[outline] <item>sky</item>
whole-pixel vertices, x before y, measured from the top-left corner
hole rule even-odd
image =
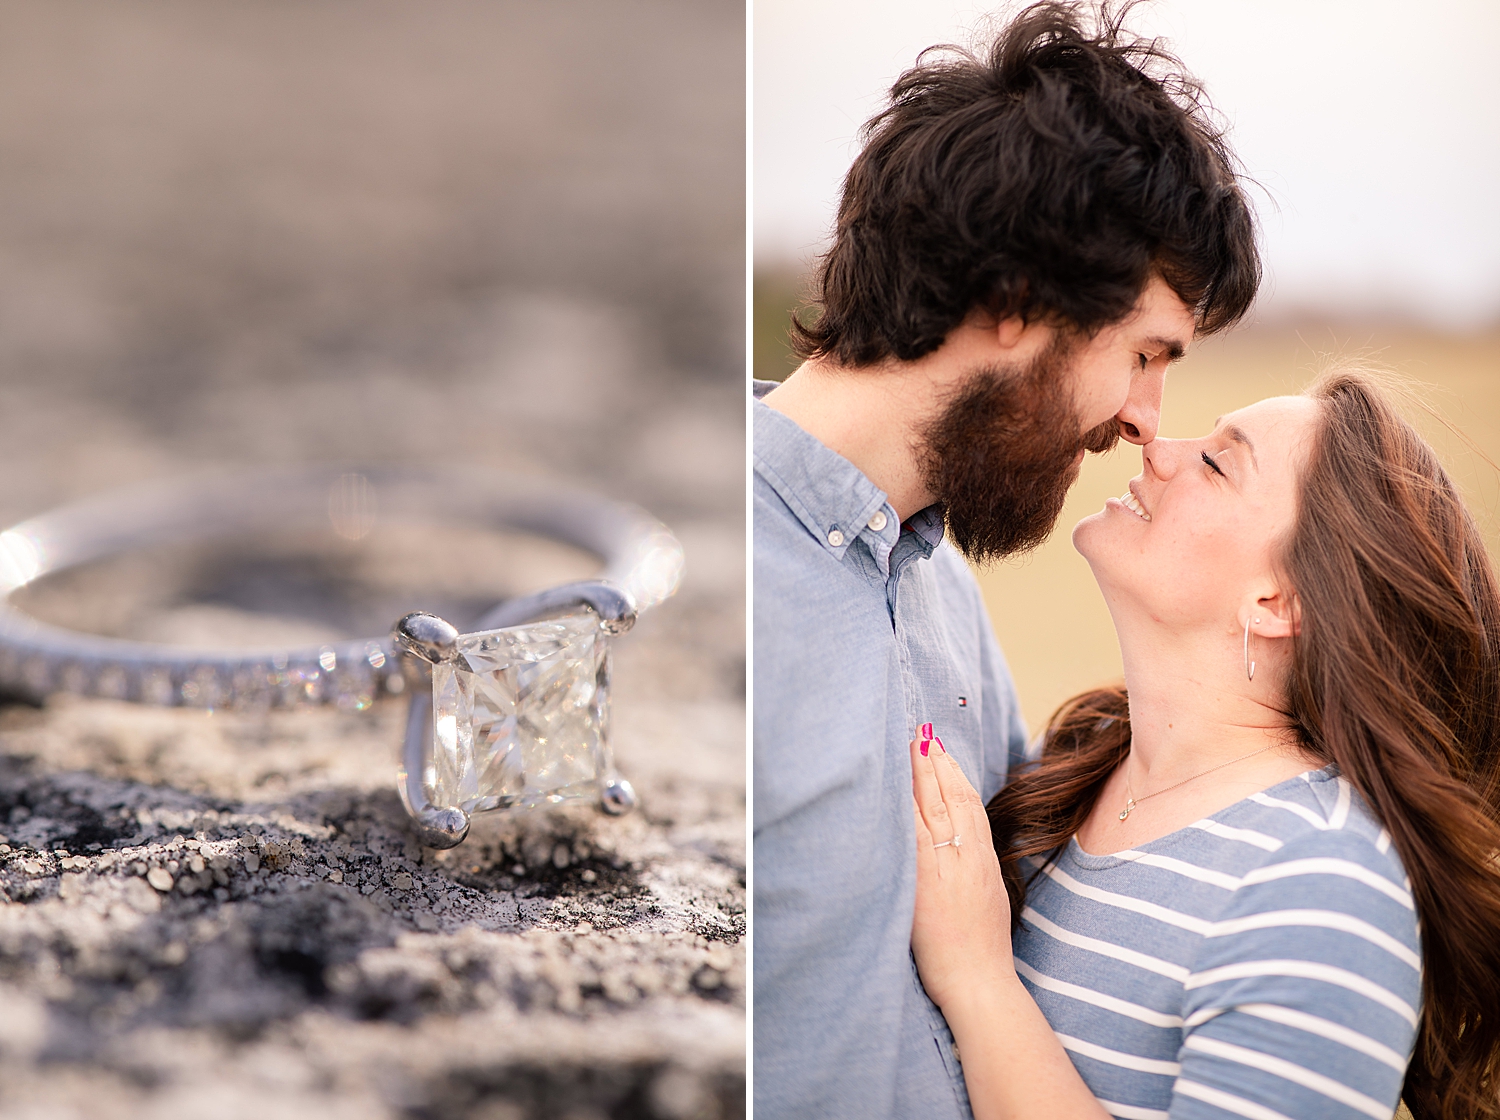
[[[1252,196],[1260,218],[1267,275],[1255,316],[1263,320],[1309,315],[1386,316],[1463,331],[1500,324],[1500,68],[1493,55],[1500,40],[1500,4],[1493,0],[1405,0],[1155,0],[1136,9],[1129,24],[1139,33],[1163,36],[1204,84],[1215,107],[1229,123],[1231,144],[1258,187]],[[756,267],[803,267],[824,247],[842,175],[858,149],[858,127],[883,104],[884,91],[923,47],[942,42],[975,43],[974,31],[1002,8],[954,0],[755,0],[753,16],[753,233]]]

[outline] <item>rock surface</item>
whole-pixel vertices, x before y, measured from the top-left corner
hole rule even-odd
[[[645,505],[677,531],[688,553],[685,586],[617,644],[615,756],[640,793],[641,809],[617,820],[578,804],[516,816],[479,816],[465,845],[441,854],[414,844],[393,786],[404,704],[382,700],[369,711],[201,712],[61,698],[0,708],[0,1116],[69,1117],[715,1118],[743,1115],[745,1032],[743,245],[743,9],[697,3],[506,5],[448,0],[424,6],[79,2],[66,10],[38,0],[2,4],[8,32],[0,51],[0,259],[0,513],[6,523],[121,483],[247,463],[395,458],[546,474]],[[28,589],[28,607],[58,622],[163,641],[306,639],[382,632],[402,609],[468,606],[579,576],[589,560],[535,539],[481,538],[464,527],[379,525],[362,553],[126,558]]]

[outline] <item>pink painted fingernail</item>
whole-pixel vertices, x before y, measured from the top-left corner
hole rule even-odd
[[[933,726],[930,722],[922,725],[919,734],[919,738],[926,740],[930,740],[934,737]]]
[[[923,739],[918,746],[921,754],[924,758],[928,756],[931,740],[927,739]]]
[[[934,737],[934,740],[943,752],[946,755],[946,748],[942,741],[939,737]]]

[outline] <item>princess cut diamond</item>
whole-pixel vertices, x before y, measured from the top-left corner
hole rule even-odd
[[[593,613],[458,636],[456,657],[432,666],[434,740],[422,779],[431,804],[474,812],[498,808],[527,807],[579,797],[596,797],[610,766],[607,720],[610,663],[608,641]]]

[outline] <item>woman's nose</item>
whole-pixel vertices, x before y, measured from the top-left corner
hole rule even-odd
[[[1161,479],[1170,478],[1180,466],[1187,441],[1164,438],[1156,438],[1142,446],[1143,464],[1147,472]]]

